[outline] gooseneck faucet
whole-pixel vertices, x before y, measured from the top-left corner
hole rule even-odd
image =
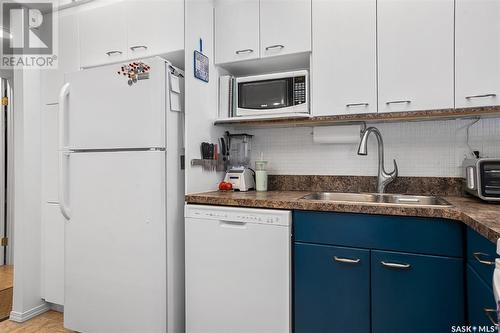
[[[398,175],[398,167],[396,161],[397,160],[393,160],[394,164],[394,171],[389,173],[385,171],[384,160],[384,149],[383,140],[380,131],[374,127],[370,127],[363,131],[358,151],[358,155],[366,156],[368,154],[367,149],[367,145],[369,136],[372,132],[376,136],[378,143],[378,167],[377,190],[378,193],[384,193],[386,186],[390,183],[395,180]]]

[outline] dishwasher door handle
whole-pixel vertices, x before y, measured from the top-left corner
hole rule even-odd
[[[219,222],[219,226],[224,228],[241,229],[247,229],[246,224],[247,224],[246,222],[234,221],[224,220],[220,220]]]

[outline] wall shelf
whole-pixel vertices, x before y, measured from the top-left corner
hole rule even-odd
[[[216,120],[213,125],[220,125],[238,127],[299,127],[326,126],[357,123],[362,122],[376,123],[387,122],[431,121],[436,120],[450,120],[462,118],[475,118],[500,117],[500,106],[490,106],[486,107],[477,107],[450,109],[429,110],[421,111],[403,112],[381,113],[340,115],[330,116],[293,117],[265,118],[259,119],[255,118],[249,119],[235,117]]]

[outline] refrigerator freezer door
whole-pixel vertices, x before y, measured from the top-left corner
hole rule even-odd
[[[72,213],[65,225],[65,310],[64,323],[66,328],[79,332],[134,333],[139,332],[158,333],[166,331],[166,264],[165,151],[141,151],[121,152],[72,153],[67,157],[69,180],[68,185],[68,202]]]
[[[159,147],[165,147],[165,130],[166,80],[166,63],[159,58],[151,58],[142,61],[150,67],[149,76],[144,76],[131,85],[128,84],[128,77],[120,73],[124,64],[117,64],[70,73],[66,77],[66,82],[70,84],[66,101],[60,111],[65,113],[64,135],[65,147],[73,150],[84,149],[105,149]]]

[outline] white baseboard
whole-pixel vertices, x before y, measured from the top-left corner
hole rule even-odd
[[[64,306],[62,305],[57,304],[53,303],[49,303],[50,308],[52,311],[61,312],[59,313],[64,313]]]
[[[36,307],[24,312],[18,312],[12,311],[10,314],[10,318],[8,318],[12,321],[21,323],[26,321],[39,315],[51,310],[51,308],[49,304],[45,303]]]

